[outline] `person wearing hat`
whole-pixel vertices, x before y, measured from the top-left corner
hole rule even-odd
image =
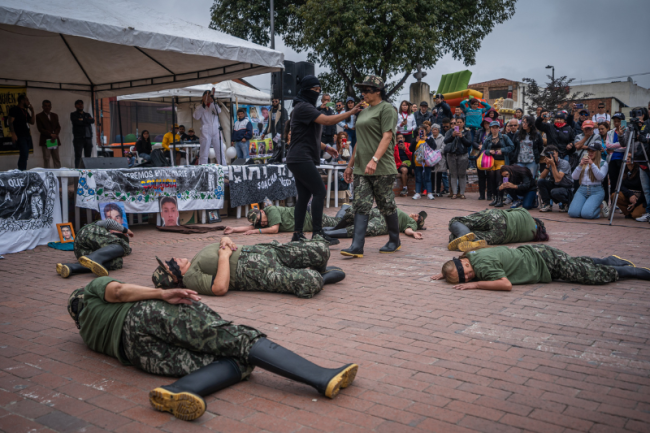
[[[555,114],[554,123],[545,123],[544,120],[549,118],[549,112],[543,108],[541,114],[534,123],[537,130],[546,134],[547,138],[547,145],[553,145],[557,147],[559,152],[559,158],[568,161],[569,155],[575,152],[575,148],[574,144],[575,138],[575,131],[571,126],[567,124],[567,115],[559,111]]]
[[[446,279],[448,283],[454,284],[454,289],[461,290],[479,289],[501,291],[510,291],[513,285],[544,283],[561,280],[573,283],[589,285],[602,285],[617,281],[621,278],[628,278],[650,280],[650,269],[635,267],[633,263],[617,256],[609,256],[602,259],[583,256],[575,258],[556,248],[541,244],[534,244],[511,248],[504,246],[469,251],[457,258],[448,261],[443,265],[441,273],[435,275],[430,278],[436,280]]]
[[[576,191],[569,207],[568,213],[570,217],[575,218],[596,219],[600,217],[603,212],[605,193],[602,183],[607,174],[608,169],[608,165],[606,161],[602,160],[601,156],[603,149],[601,142],[593,140],[587,144],[587,154],[583,156],[578,165],[574,170],[572,174],[573,179],[579,182],[580,186]],[[583,124],[583,131],[587,131],[588,127],[587,123],[592,121],[585,121]]]
[[[300,298],[311,298],[320,292],[325,284],[332,284],[342,281],[346,275],[340,268],[326,266],[330,256],[327,243],[320,241],[293,242],[282,244],[275,242],[246,246],[238,246],[227,237],[223,237],[218,244],[214,243],[204,248],[191,259],[175,257],[164,263],[156,257],[159,265],[151,276],[155,287],[162,288],[187,288],[206,296],[224,296],[229,290],[240,291],[263,291],[277,293],[292,294]]]
[[[427,214],[425,211],[421,211],[417,214],[414,213],[408,214],[397,208],[398,217],[399,231],[415,239],[419,240],[423,239],[423,234],[416,231],[423,229]],[[369,222],[366,231],[366,236],[380,236],[388,234],[386,223],[378,208],[371,209]],[[354,224],[337,230],[325,228],[325,233],[334,238],[352,238],[354,234]],[[344,210],[352,216],[351,207],[348,207]],[[344,221],[351,221],[353,217],[348,217]]]
[[[326,192],[321,176],[317,168],[320,164],[320,154],[322,149],[334,157],[338,157],[338,151],[333,147],[321,142],[322,125],[332,126],[343,120],[347,119],[360,111],[360,107],[356,106],[346,112],[335,115],[325,115],[315,107],[321,91],[321,86],[318,78],[312,75],[307,75],[300,81],[300,89],[297,96],[294,100],[293,110],[290,117],[291,142],[286,159],[287,166],[295,178],[298,197],[295,207],[294,222],[295,230],[292,241],[306,239],[303,233],[303,228],[306,216],[308,203],[312,199],[311,209],[313,230],[311,238],[322,237],[332,245],[339,244],[338,240],[325,238],[322,228],[323,209]]]
[[[166,157],[170,158],[171,156],[170,148],[173,147],[173,143],[177,143],[181,141],[180,136],[178,133],[178,124],[172,124],[170,131],[164,134],[162,144],[163,152]],[[185,153],[175,150],[174,153],[175,164],[180,166],[181,154]]]
[[[199,142],[200,138],[195,134],[195,130],[192,128],[190,128],[185,135],[181,137],[183,141],[190,142]]]
[[[512,243],[537,242],[544,242],[549,240],[544,223],[539,219],[533,218],[527,210],[523,208],[513,209],[490,209],[471,214],[463,217],[455,217],[450,220],[448,228],[450,232],[448,248],[451,251],[459,250],[464,252],[487,247],[489,245],[499,245]]]
[[[582,124],[584,121],[589,119],[590,114],[589,110],[585,108],[579,109],[576,106],[576,104],[572,104],[572,108],[571,113],[567,118],[567,122],[574,130],[576,135],[582,132]],[[576,122],[575,117],[577,111],[578,116],[578,120]]]
[[[432,112],[428,111],[428,104],[426,101],[422,101],[419,106],[419,110],[414,113],[414,116],[416,124],[416,129],[421,127],[424,121],[428,121],[432,123],[433,116]]]
[[[389,238],[388,243],[380,249],[380,253],[393,253],[400,249],[398,213],[393,190],[393,185],[397,172],[394,156],[396,126],[398,121],[397,114],[392,106],[386,99],[383,80],[379,76],[370,75],[365,77],[364,82],[354,84],[364,96],[364,100],[368,105],[358,116],[356,127],[357,135],[357,145],[344,173],[344,178],[347,183],[352,183],[354,174],[354,197],[350,217],[345,217],[334,229],[345,228],[353,218],[354,231],[352,245],[348,248],[341,250],[341,254],[348,257],[363,257],[366,232],[374,199],[386,222]]]
[[[114,220],[107,217],[106,219],[87,224],[77,232],[74,244],[74,253],[79,263],[56,263],[56,272],[65,279],[74,274],[93,273],[98,276],[107,276],[110,270],[122,269],[123,263],[122,257],[129,255],[132,251],[130,247],[128,237],[134,237],[133,232]],[[108,210],[110,204],[105,207]]]
[[[259,234],[274,234],[284,232],[295,232],[295,207],[271,206],[267,206],[263,209],[252,209],[248,211],[247,219],[251,225],[236,227],[227,227],[224,231],[224,235],[228,235],[234,233],[242,233],[246,235]],[[309,211],[305,215],[303,228],[303,232],[313,232],[312,217]],[[337,217],[331,217],[324,214],[322,221],[324,227],[331,227],[337,224],[339,220]],[[341,209],[338,214],[339,218],[343,214]]]
[[[498,187],[502,184],[501,169],[504,165],[510,165],[510,155],[515,151],[515,146],[508,136],[500,132],[501,125],[498,121],[492,120],[489,125],[490,131],[485,137],[483,142],[482,151],[490,155],[494,158],[494,162],[492,168],[487,171],[488,191],[492,191],[494,195],[493,200],[489,206],[504,207],[503,201],[504,191]]]
[[[92,350],[117,359],[122,365],[132,366],[151,374],[180,378],[171,383],[154,388],[149,393],[149,400],[154,409],[171,413],[179,419],[189,421],[199,418],[207,410],[204,397],[244,380],[258,367],[276,374],[311,386],[327,398],[335,398],[338,393],[352,384],[358,370],[358,365],[350,363],[337,368],[323,368],[268,339],[264,333],[249,326],[233,324],[205,305],[195,291],[186,289],[157,289],[121,282],[108,277],[101,277],[95,279],[83,288],[74,290],[68,300],[67,308],[78,329],[83,342]]]
[[[443,94],[438,93],[434,95],[434,101],[435,105],[432,111],[434,113],[434,119],[433,123],[440,125],[442,125],[444,119],[450,119],[453,117],[450,106],[445,100]]]

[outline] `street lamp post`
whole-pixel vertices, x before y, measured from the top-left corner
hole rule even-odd
[[[554,66],[550,65],[546,66],[546,69],[552,69],[552,82],[554,82]]]

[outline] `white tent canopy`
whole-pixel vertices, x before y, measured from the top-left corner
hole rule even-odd
[[[143,7],[132,1],[116,0],[109,1],[87,0],[82,3],[75,3],[68,0],[0,0],[0,36],[6,49],[0,68],[0,84],[94,93],[98,98],[147,92],[226,80],[276,71],[283,67],[284,54],[226,34],[175,18],[171,19],[157,11]]]
[[[176,89],[169,89],[160,91],[127,95],[118,97],[118,101],[123,100],[134,100],[152,102],[162,102],[171,103],[172,96],[176,98],[176,103],[193,102],[200,102],[204,91],[215,88],[215,97],[222,100],[232,98],[233,102],[240,104],[263,105],[270,105],[270,94],[249,87],[233,81],[228,80],[213,85],[211,84],[200,85]]]

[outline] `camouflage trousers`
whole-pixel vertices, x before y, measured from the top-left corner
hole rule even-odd
[[[386,219],[382,216],[378,208],[374,208],[370,211],[368,225],[366,231],[366,236],[380,236],[388,234],[387,226],[385,220]],[[353,237],[354,229],[354,225],[349,225],[351,226],[346,227],[348,237],[351,238]],[[352,208],[348,208],[349,211]]]
[[[545,262],[553,280],[562,280],[574,283],[590,285],[600,285],[618,281],[619,277],[617,272],[613,267],[604,265],[596,265],[590,257],[583,256],[577,257],[573,257],[562,251],[556,248],[540,244],[534,244],[530,246],[535,249],[542,257]]]
[[[329,246],[326,242],[308,240],[300,242],[292,242],[281,244],[276,241],[269,243],[243,247],[238,262],[234,290],[249,291],[265,291],[279,293],[293,294],[301,298],[311,298],[323,289],[323,280],[321,274],[325,269],[330,256]]]
[[[498,210],[491,209],[471,214],[464,217],[454,217],[449,222],[449,227],[454,222],[459,222],[467,226],[475,235],[477,239],[484,240],[490,245],[498,245],[502,244],[506,238],[507,225],[505,216]],[[451,233],[449,237],[449,243],[456,238]]]
[[[381,215],[387,216],[391,215],[397,211],[394,194],[392,189],[395,181],[395,175],[370,176],[354,175],[354,199],[351,206],[343,217],[348,224],[352,224],[356,213],[363,215],[370,215],[373,208],[373,200],[377,203],[377,207]]]
[[[134,366],[151,374],[179,377],[193,372],[211,363],[217,358],[228,357],[236,361],[241,370],[243,379],[251,373],[254,367],[247,362],[250,348],[257,339],[266,335],[246,325],[236,325],[222,319],[220,315],[201,302],[194,302],[189,305],[182,304],[172,305],[160,300],[148,300],[136,303],[128,312],[122,330],[122,345],[125,355]]]
[[[74,244],[74,253],[78,260],[82,256],[88,255],[97,250],[111,244],[119,244],[124,250],[124,256],[131,254],[131,249],[129,245],[128,237],[122,234],[118,235],[111,233],[104,228],[91,223],[84,226],[77,234]],[[112,260],[108,263],[107,270],[113,270],[121,269],[123,265],[123,259],[120,257]]]
[[[334,217],[323,214],[322,219],[322,227],[334,227],[339,222],[339,218]]]

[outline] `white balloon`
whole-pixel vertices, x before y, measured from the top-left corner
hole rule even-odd
[[[215,153],[213,148],[211,147],[210,146],[209,153],[209,157],[210,159],[214,159],[215,157]]]
[[[237,152],[235,148],[236,147],[229,147],[226,151],[226,157],[228,161],[232,161],[231,160],[236,158],[237,156]]]

